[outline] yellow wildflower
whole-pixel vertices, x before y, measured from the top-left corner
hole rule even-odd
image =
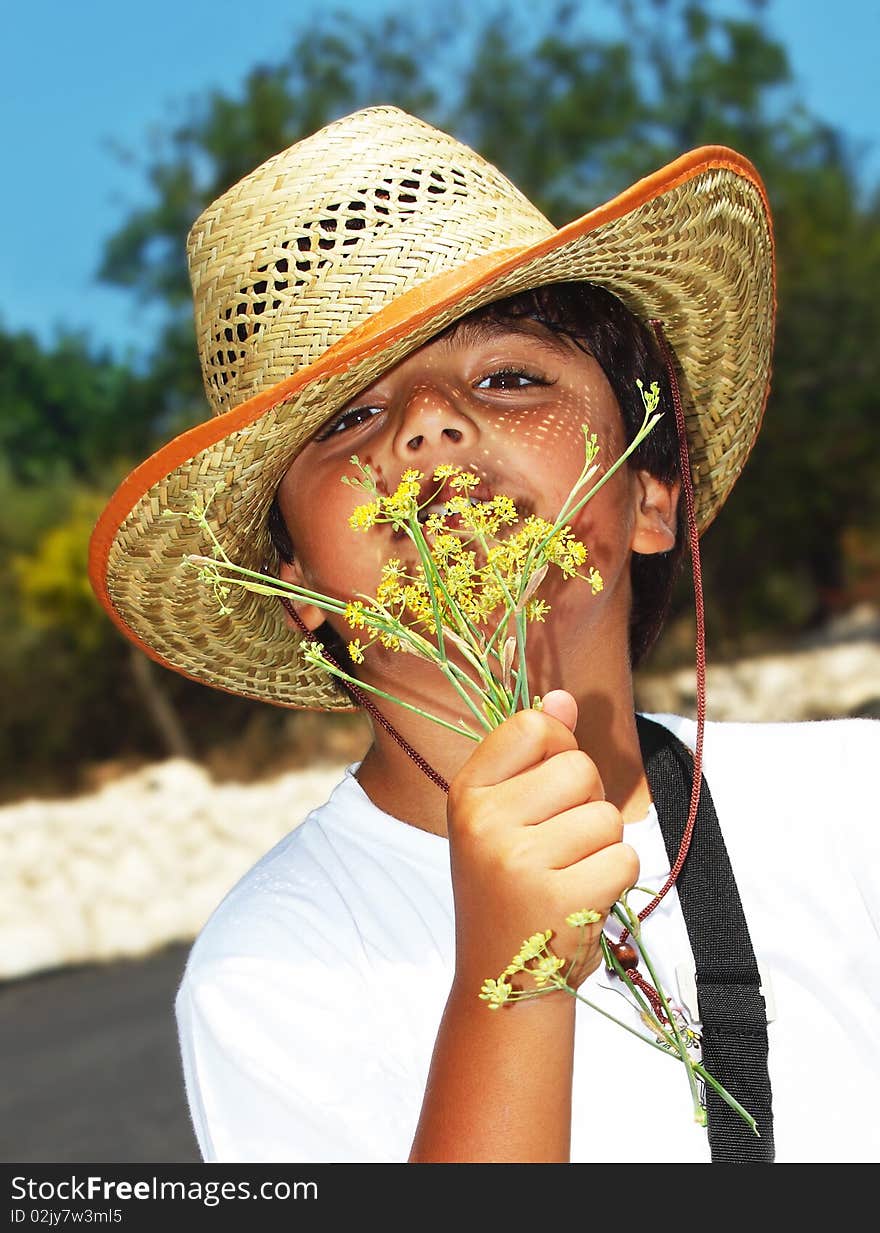
[[[356,530],[367,530],[376,524],[377,519],[379,512],[379,502],[375,501],[356,507],[349,518],[349,525]]]
[[[552,930],[535,933],[523,942],[520,950],[513,960],[513,964],[523,965],[536,958],[544,952],[547,943],[552,936]]]
[[[544,986],[551,980],[564,964],[564,960],[557,956],[549,954],[540,957],[527,969],[533,977],[537,985]]]
[[[488,979],[484,982],[479,995],[480,999],[488,1001],[490,1009],[498,1009],[508,1001],[513,993],[513,989],[509,981],[502,975],[498,980]]]
[[[659,386],[657,382],[652,382],[647,393],[645,393],[643,384],[641,380],[637,379],[636,384],[641,392],[642,399],[647,413],[651,414],[656,410],[659,403]]]
[[[344,619],[351,628],[356,629],[365,629],[367,621],[367,614],[364,605],[361,601],[354,601],[347,604],[344,613]]]
[[[430,526],[436,517],[439,521],[440,532],[431,546],[432,555],[439,565],[445,565],[450,558],[458,555],[461,551],[461,542],[455,534],[446,530],[442,515],[429,516],[426,525]]]
[[[419,495],[419,482],[422,473],[415,470],[407,470],[402,477],[394,493],[381,499],[382,512],[390,519],[405,519],[409,517],[415,517],[417,513],[417,499]]]
[[[391,558],[383,566],[381,572],[381,578],[376,595],[377,600],[384,605],[402,599],[402,593],[401,580],[407,577],[399,559]]]
[[[599,922],[602,918],[602,914],[594,909],[581,909],[566,916],[566,922],[569,926],[574,927],[583,926]]]
[[[469,488],[476,487],[480,482],[479,477],[470,472],[461,471],[450,479],[450,487],[465,494]]]
[[[354,663],[359,664],[364,662],[363,648],[360,639],[356,639],[348,643],[348,650],[351,658]]]
[[[441,536],[446,529],[446,524],[444,515],[437,513],[428,516],[423,526],[423,530],[426,535],[434,535]]]
[[[517,521],[518,516],[515,504],[511,498],[503,494],[499,494],[494,497],[491,503],[499,522],[505,525],[511,525]]]

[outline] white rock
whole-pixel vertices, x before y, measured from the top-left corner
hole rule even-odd
[[[0,808],[0,980],[67,964],[132,957],[194,937],[226,893],[251,865],[328,796],[342,775],[345,762],[318,765],[255,784],[214,784],[203,767],[173,758],[108,783],[94,793],[68,800],[26,800]],[[880,643],[877,626],[862,618],[836,631],[838,642],[806,646],[788,655],[758,657],[733,664],[709,665],[707,676],[708,717],[719,720],[796,720],[852,714],[880,700]],[[642,675],[636,681],[636,703],[641,709],[695,714],[695,671],[686,669],[660,676]]]

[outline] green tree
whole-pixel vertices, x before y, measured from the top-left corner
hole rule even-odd
[[[39,483],[62,471],[77,479],[107,478],[102,469],[117,474],[125,460],[157,444],[157,432],[149,389],[151,382],[137,375],[105,351],[95,351],[82,335],[62,335],[49,347],[43,347],[31,333],[0,333],[3,361],[0,370],[0,453],[12,478],[23,483]]]

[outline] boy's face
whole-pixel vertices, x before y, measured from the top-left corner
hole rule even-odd
[[[416,563],[416,547],[385,524],[358,532],[347,525],[352,510],[370,498],[363,490],[341,483],[342,477],[357,474],[350,455],[371,466],[381,491],[393,492],[406,469],[420,469],[428,482],[436,465],[451,462],[479,475],[492,493],[503,493],[515,500],[521,519],[532,512],[553,521],[584,466],[583,423],[599,437],[599,461],[607,468],[625,448],[624,429],[616,399],[598,363],[568,339],[529,319],[514,322],[466,321],[419,349],[353,400],[319,430],[293,462],[279,487],[279,499],[297,558],[281,575],[306,587],[345,600],[359,593],[375,594],[383,564],[392,556]],[[563,640],[551,657],[556,662],[566,650],[564,643],[583,646],[605,623],[620,624],[628,637],[629,551],[664,551],[674,543],[674,500],[671,539],[658,532],[655,517],[645,520],[646,484],[651,478],[624,466],[578,514],[571,526],[605,581],[603,593],[593,598],[586,583],[577,578],[567,581],[552,567],[539,594],[553,606],[545,627]],[[322,611],[296,605],[311,629],[326,618]],[[341,617],[331,621],[345,641],[355,636]],[[529,638],[546,637],[544,625],[531,624]],[[377,644],[368,654],[387,655]]]

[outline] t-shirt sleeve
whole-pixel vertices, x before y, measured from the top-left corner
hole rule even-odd
[[[839,769],[841,796],[847,803],[844,808],[845,841],[849,846],[849,863],[861,903],[873,927],[874,939],[873,952],[877,954],[880,941],[880,812],[877,807],[878,779],[880,772],[880,721],[869,719],[847,721],[845,738],[841,743]]]
[[[203,1159],[212,1162],[373,1162],[406,1160],[414,1129],[409,1123],[411,1105],[404,1092],[408,1079],[383,1062],[384,1053],[366,988],[350,972],[307,963],[284,963],[241,956],[200,964],[186,973],[175,1002],[185,1086],[195,1133]]]

